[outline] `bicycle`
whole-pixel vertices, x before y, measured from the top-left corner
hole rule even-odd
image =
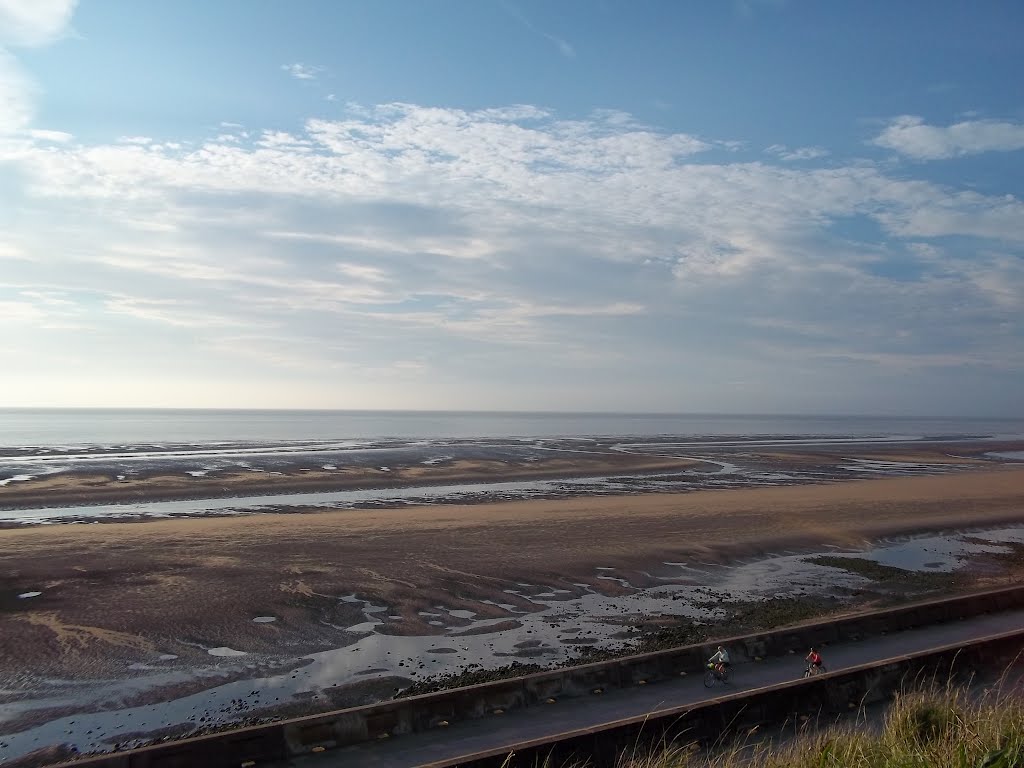
[[[704,678],[704,684],[706,688],[712,688],[717,680],[724,685],[728,683],[729,673],[728,668],[723,665],[716,665],[712,663],[708,663]]]
[[[808,664],[803,675],[804,678],[812,677],[828,672],[824,665],[814,665]]]

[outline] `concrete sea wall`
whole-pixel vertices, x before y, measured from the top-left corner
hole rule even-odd
[[[948,680],[967,682],[977,673],[1001,668],[1018,659],[1024,646],[1024,630],[1017,630],[963,644],[958,644],[889,659],[836,672],[716,698],[697,704],[659,711],[654,715],[641,716],[517,745],[513,754],[506,748],[464,756],[458,760],[423,764],[420,768],[532,768],[548,761],[555,767],[585,756],[593,768],[615,768],[620,752],[670,744],[711,743],[733,735],[741,735],[756,727],[803,723],[809,719],[826,724],[840,714],[889,699],[898,691],[919,682],[935,681],[943,685]]]
[[[648,684],[698,671],[717,644],[725,644],[738,662],[805,651],[807,647],[859,640],[918,627],[1024,607],[1024,585],[928,601],[794,627],[550,671],[515,678],[182,740],[78,761],[73,765],[91,768],[217,768],[262,763],[431,729],[448,724],[545,703],[550,699],[565,700],[590,695],[595,691]],[[718,733],[739,712],[791,712],[795,696],[807,702],[842,701],[843,708],[854,694],[862,697],[871,691],[891,690],[892,683],[923,664],[948,663],[958,648],[932,656],[925,654],[888,665],[870,665],[817,678],[724,697],[696,708],[690,707],[687,722],[696,739],[707,733]],[[973,652],[984,645],[963,646],[965,663]],[[596,732],[568,737],[570,741],[599,737]],[[995,639],[990,651],[1004,649]],[[483,764],[492,757],[483,754],[477,758]],[[614,741],[618,736],[603,734]]]

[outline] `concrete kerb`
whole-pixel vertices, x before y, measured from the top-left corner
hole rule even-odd
[[[700,670],[717,645],[725,645],[739,661],[778,656],[847,640],[859,640],[884,633],[1024,606],[1024,585],[937,599],[799,626],[587,664],[331,712],[145,747],[116,755],[105,755],[81,760],[76,765],[100,768],[237,765],[250,759],[259,761],[297,755],[432,729],[446,723],[475,719],[544,703],[600,693],[605,690],[655,682]],[[207,762],[202,756],[220,754],[229,742],[236,751],[230,762]],[[175,763],[172,754],[192,758]],[[138,758],[124,762],[131,754]]]

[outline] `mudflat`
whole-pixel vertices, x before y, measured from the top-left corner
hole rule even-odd
[[[100,472],[78,471],[42,476],[0,487],[0,507],[11,509],[24,507],[147,501],[286,493],[296,493],[482,482],[495,483],[513,480],[596,476],[611,473],[647,473],[685,470],[704,463],[696,459],[607,453],[574,453],[567,456],[528,462],[511,459],[458,459],[431,466],[413,465],[386,467],[341,466],[330,469],[302,467],[286,464],[277,472],[224,471],[211,475],[190,476],[180,471],[157,470],[129,476]]]
[[[98,450],[48,454],[36,458],[16,455],[3,473],[4,459],[0,455],[0,510],[194,499],[256,497],[283,494],[377,490],[385,497],[387,489],[473,484],[486,496],[486,485],[522,481],[594,478],[593,487],[574,491],[562,488],[556,496],[588,495],[610,479],[631,484],[636,492],[644,492],[644,478],[676,483],[671,490],[688,491],[705,487],[713,474],[718,485],[726,476],[732,487],[766,485],[756,474],[784,475],[788,484],[873,476],[880,462],[890,462],[884,474],[922,474],[994,465],[987,452],[1024,449],[1024,441],[989,441],[885,443],[806,443],[796,440],[691,441],[680,445],[665,438],[647,438],[628,443],[608,438],[569,441],[553,439],[526,444],[520,441],[467,440],[444,446],[409,444],[330,451],[326,449],[263,451],[250,447],[229,447],[219,454],[214,450],[113,452]]]
[[[512,584],[588,585],[610,594],[620,587],[614,582],[598,580],[599,567],[612,567],[634,587],[652,583],[665,562],[718,562],[790,548],[856,544],[881,536],[1024,521],[1024,467],[1009,466],[929,476],[875,479],[800,486],[463,505],[337,510],[124,523],[58,525],[0,530],[0,674],[43,669],[48,675],[99,676],[124,669],[125,663],[160,652],[208,659],[203,647],[222,646],[257,652],[288,646],[293,653],[340,646],[337,628],[361,620],[360,607],[337,599],[349,593],[388,607],[388,621],[376,631],[397,634],[435,634],[419,613],[437,604],[487,613],[479,601],[516,602],[505,590]],[[253,624],[253,617],[278,616],[274,624]],[[495,604],[493,616],[508,616]],[[29,600],[17,596],[40,591]]]

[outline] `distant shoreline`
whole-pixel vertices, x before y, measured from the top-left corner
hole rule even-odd
[[[230,515],[329,508],[397,508],[418,504],[460,505],[508,501],[694,492],[699,490],[828,483],[890,475],[936,474],[999,466],[985,454],[1022,448],[1024,442],[975,440],[947,442],[800,438],[770,440],[754,438],[679,441],[670,438],[585,440],[551,439],[525,443],[513,440],[309,445],[278,450],[244,446],[172,451],[79,451],[67,456],[26,452],[0,460],[0,471],[18,477],[0,486],[0,527]]]
[[[680,437],[764,435],[869,436],[899,435],[916,439],[978,435],[1024,437],[1024,417],[903,417],[891,416],[674,413],[641,412],[477,411],[215,409],[0,408],[0,446],[91,445],[120,445],[154,443],[195,443],[234,441],[511,439],[631,436],[646,437],[673,435]]]

